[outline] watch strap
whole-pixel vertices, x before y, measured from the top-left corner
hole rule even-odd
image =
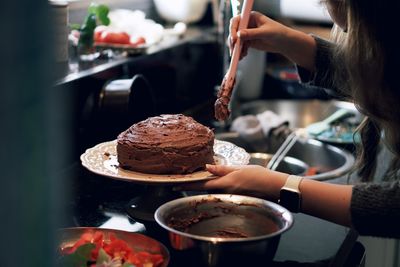
[[[289,211],[297,213],[301,210],[301,196],[300,187],[299,189],[300,184],[303,179],[304,178],[299,176],[293,175],[289,175],[284,185],[281,189],[280,191],[280,195],[279,204],[280,204],[288,209]]]
[[[292,190],[296,190],[300,192],[299,189],[300,184],[303,178],[303,177],[298,176],[294,175],[289,175],[285,183],[284,188],[288,188]]]

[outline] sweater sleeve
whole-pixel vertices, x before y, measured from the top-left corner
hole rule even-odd
[[[351,211],[352,223],[355,229],[362,235],[396,238],[400,238],[400,181],[390,183],[372,184],[361,184],[353,186],[353,192],[351,202]]]
[[[333,51],[335,47],[335,44],[331,42],[316,36],[312,35],[316,42],[315,72],[311,72],[308,70],[296,64],[297,71],[300,78],[300,82],[306,86],[315,87],[323,89],[329,94],[338,97],[344,97],[339,91],[333,82],[334,72],[334,64],[332,59],[333,55]]]

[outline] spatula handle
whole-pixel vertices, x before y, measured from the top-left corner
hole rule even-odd
[[[234,81],[235,79],[238,64],[242,47],[242,43],[240,38],[238,38],[234,46],[234,47],[230,63],[230,66],[227,72],[226,77],[228,81]],[[238,31],[242,30],[246,28],[247,28],[250,16],[251,11],[253,6],[254,0],[244,0],[241,13],[241,19],[240,19]]]

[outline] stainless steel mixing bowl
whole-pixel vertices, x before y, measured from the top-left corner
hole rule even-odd
[[[290,212],[279,205],[272,202],[257,198],[239,195],[223,194],[210,194],[186,197],[173,200],[162,205],[155,211],[155,221],[168,232],[171,247],[178,251],[188,250],[197,251],[206,266],[254,266],[273,260],[281,235],[293,225],[293,218]]]

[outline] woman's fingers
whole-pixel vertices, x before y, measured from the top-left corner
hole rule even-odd
[[[205,191],[215,189],[213,190],[220,188],[221,186],[219,179],[219,177],[216,177],[206,181],[194,182],[182,184],[174,187],[173,190],[178,191]]]
[[[241,166],[235,166],[219,165],[215,165],[207,164],[206,166],[206,170],[213,174],[217,176],[224,176],[236,170],[240,169]]]
[[[224,176],[228,174],[241,168],[241,166],[236,166],[216,165],[212,165],[206,164],[206,168],[209,172],[217,177],[204,181],[189,183],[182,184],[173,188],[177,191],[182,190],[194,191],[196,190],[200,191],[205,190],[222,188],[224,186],[224,182],[222,181],[221,180],[219,176]]]
[[[233,41],[235,42],[237,38],[237,33],[239,26],[240,19],[240,15],[234,16],[236,17],[231,18],[229,28],[230,33],[232,36]]]
[[[232,55],[234,45],[233,42],[231,35],[229,35],[227,41],[228,47],[229,49],[229,53],[231,57]]]
[[[240,20],[240,16],[236,16],[230,19],[229,31],[230,33],[228,38],[229,40],[229,46],[230,54],[232,54],[233,48],[237,40],[237,33],[239,25]]]
[[[266,34],[265,29],[261,28],[247,28],[249,29],[244,29],[237,33],[238,38],[240,38],[243,42],[246,41],[250,40],[266,38],[265,37]]]
[[[250,41],[245,41],[247,42],[242,42],[242,49],[240,55],[240,60],[245,57],[248,53],[248,49],[250,46]],[[229,51],[231,57],[233,52],[234,46],[233,42],[230,35],[228,38],[229,46]]]

